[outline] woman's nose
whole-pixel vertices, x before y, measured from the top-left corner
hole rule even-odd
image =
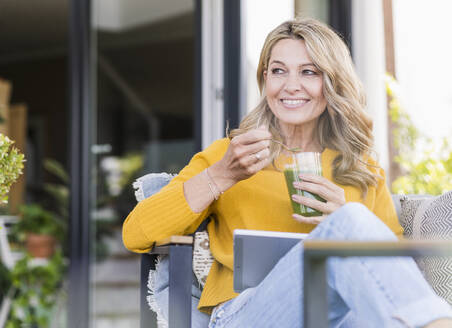
[[[285,85],[285,90],[292,93],[298,91],[299,91],[302,89],[302,85],[301,80],[298,75],[290,74],[287,78]]]

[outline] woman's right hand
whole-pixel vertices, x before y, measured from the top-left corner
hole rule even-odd
[[[272,136],[268,130],[262,127],[247,132],[231,139],[230,144],[225,154],[221,160],[209,167],[209,172],[222,191],[227,189],[236,183],[252,176],[262,169],[270,164],[270,140]]]
[[[225,191],[240,181],[249,178],[270,163],[269,150],[271,135],[265,128],[260,128],[251,130],[232,139],[222,159],[212,165],[203,173],[204,171],[188,180],[184,182],[184,194],[188,204],[194,213],[200,213],[210,205],[210,203],[220,195],[215,195],[214,187],[221,193]],[[213,180],[214,186],[210,184],[208,180]]]

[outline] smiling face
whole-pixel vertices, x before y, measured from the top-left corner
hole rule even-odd
[[[315,66],[309,56],[303,40],[288,39],[284,39],[277,42],[272,49],[267,68],[264,72],[265,86],[265,93],[269,107],[275,116],[279,119],[279,123],[282,129],[287,133],[295,128],[314,131],[317,125],[318,118],[326,109],[327,102],[323,95],[323,81],[322,74]]]

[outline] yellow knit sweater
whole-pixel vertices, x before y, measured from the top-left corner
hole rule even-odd
[[[229,189],[201,213],[194,213],[186,202],[183,190],[183,183],[222,158],[229,144],[229,139],[222,139],[215,142],[205,150],[195,155],[187,166],[165,187],[158,193],[140,202],[128,216],[123,227],[123,242],[129,250],[140,253],[149,251],[154,242],[170,236],[193,233],[199,225],[210,214],[212,218],[207,228],[210,238],[210,248],[215,260],[207,279],[198,307],[201,311],[210,313],[213,307],[236,296],[233,290],[233,229],[250,229],[309,233],[315,226],[299,223],[292,218],[292,209],[283,173],[270,166],[251,177],[238,183]],[[402,229],[398,222],[390,194],[385,182],[383,169],[378,172],[383,178],[379,182],[377,187],[370,187],[366,197],[363,201],[360,192],[356,187],[342,186],[347,202],[361,202],[379,217],[396,235],[401,236]],[[338,153],[326,148],[321,157],[323,176],[332,181],[332,162]]]

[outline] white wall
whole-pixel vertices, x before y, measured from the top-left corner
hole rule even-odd
[[[440,137],[452,137],[452,84],[451,80],[452,72],[452,21],[450,17],[452,10],[452,0],[431,0],[427,2],[422,0],[394,0],[394,22],[397,78],[400,84],[400,91],[404,108],[410,115],[416,126],[425,134],[438,142]]]
[[[363,83],[366,92],[368,105],[367,110],[374,122],[375,149],[379,155],[379,163],[386,171],[389,165],[388,152],[387,123],[387,112],[386,95],[384,82],[385,72],[384,41],[383,8],[381,0],[353,0],[352,5],[352,43],[354,60],[357,72]]]
[[[244,18],[243,22],[245,30],[245,40],[244,40],[246,56],[246,64],[244,69],[246,70],[247,98],[247,113],[257,105],[259,98],[259,93],[256,78],[256,72],[261,49],[264,43],[265,38],[270,31],[284,21],[294,18],[294,0],[280,0],[276,1],[268,0],[246,0],[244,3]]]
[[[224,101],[223,97],[224,79],[223,36],[223,0],[202,0],[202,70],[202,148],[205,148],[215,140],[224,137]]]

